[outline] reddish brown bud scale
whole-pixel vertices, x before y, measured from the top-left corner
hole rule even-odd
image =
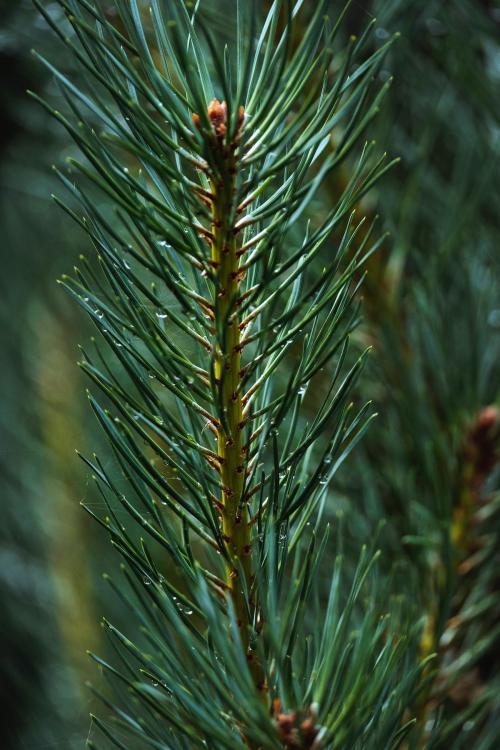
[[[488,475],[500,459],[500,411],[496,405],[488,405],[480,410],[475,419],[469,427],[464,446],[464,459],[469,464],[472,482],[478,490]]]
[[[222,142],[227,132],[227,105],[225,101],[220,102],[216,97],[209,104],[207,110],[207,114],[216,137]],[[244,108],[241,104],[238,110],[238,117],[236,127],[236,131],[232,146],[235,147],[239,139],[244,121],[245,117],[245,112]],[[192,113],[192,121],[197,130],[201,130],[201,117],[196,113]],[[236,173],[233,166],[233,173]]]
[[[476,423],[476,427],[477,431],[488,431],[500,421],[500,413],[498,408],[494,405],[490,405],[483,408],[479,414]]]
[[[274,700],[273,705],[277,734],[284,747],[288,750],[317,750],[320,746],[319,741],[319,727],[316,726],[312,710],[283,712],[280,700]]]
[[[227,129],[227,106],[225,102],[220,103],[218,99],[214,98],[210,103],[208,107],[208,116],[212,124],[214,130],[217,137],[221,139],[225,136]]]

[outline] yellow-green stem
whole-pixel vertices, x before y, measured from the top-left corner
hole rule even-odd
[[[217,432],[217,453],[220,467],[221,493],[218,506],[222,517],[222,532],[227,553],[226,579],[253,681],[266,701],[265,678],[262,666],[250,651],[250,636],[254,607],[251,591],[253,580],[251,560],[251,533],[247,503],[244,496],[246,463],[246,447],[244,443],[244,422],[241,357],[242,345],[240,302],[242,276],[239,267],[238,233],[236,229],[236,181],[238,166],[236,151],[244,120],[243,106],[239,108],[236,133],[230,146],[225,143],[227,128],[227,106],[215,99],[208,106],[208,116],[213,129],[214,158],[218,166],[211,178],[210,204],[212,209],[211,244],[211,264],[215,273],[213,309],[215,344],[215,386],[219,417]],[[193,122],[197,128],[202,128],[198,114],[193,114]]]
[[[223,488],[221,495],[222,526],[229,557],[226,575],[244,647],[248,649],[248,615],[243,588],[251,585],[250,546],[250,533],[246,503],[242,502],[245,473],[245,454],[243,434],[244,424],[241,384],[241,343],[240,320],[236,301],[240,294],[240,282],[238,268],[237,240],[230,218],[232,214],[231,203],[233,199],[235,167],[232,154],[227,161],[227,180],[213,185],[212,263],[216,271],[218,282],[215,304],[216,330],[224,330],[223,340],[217,343],[215,373],[220,402],[224,411],[226,424],[219,427],[217,437],[217,449],[221,462],[221,480]],[[246,581],[241,581],[240,573],[244,574]]]

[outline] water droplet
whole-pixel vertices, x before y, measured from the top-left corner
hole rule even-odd
[[[488,324],[492,327],[500,327],[500,309],[493,309],[490,313],[488,317]]]

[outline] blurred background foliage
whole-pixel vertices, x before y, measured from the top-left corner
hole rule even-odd
[[[356,336],[359,346],[374,345],[358,396],[373,399],[380,416],[346,464],[330,493],[329,512],[334,520],[343,515],[344,548],[355,560],[360,543],[378,535],[388,580],[395,593],[410,594],[422,624],[422,655],[437,651],[437,670],[422,692],[413,747],[494,749],[500,743],[498,644],[500,633],[498,471],[498,415],[500,320],[500,194],[498,190],[500,147],[500,8],[493,3],[470,0],[363,0],[353,3],[347,32],[358,32],[376,16],[376,38],[381,43],[398,29],[402,34],[379,75],[396,77],[371,135],[385,151],[403,158],[362,207],[392,234],[371,262],[363,294],[364,321]],[[55,285],[56,277],[70,269],[86,246],[77,229],[51,201],[50,194],[58,188],[49,168],[73,153],[65,132],[24,94],[28,87],[57,102],[55,83],[29,53],[33,46],[67,69],[71,65],[29,0],[0,1],[0,164],[2,399],[0,413],[2,522],[0,526],[0,591],[2,618],[0,697],[7,721],[2,722],[0,744],[5,749],[79,748],[87,735],[91,698],[83,683],[98,679],[85,649],[104,651],[98,619],[105,613],[119,623],[124,613],[101,585],[101,572],[115,566],[105,537],[80,508],[79,502],[98,503],[74,450],[97,451],[102,439],[85,403],[85,385],[76,364],[78,342],[86,342],[92,333],[87,323]],[[336,193],[348,174],[335,174],[316,207],[329,204],[329,190]],[[215,26],[224,16],[224,0],[210,6]],[[433,734],[435,707],[440,706],[441,729]],[[60,13],[59,5],[48,3],[48,13]]]

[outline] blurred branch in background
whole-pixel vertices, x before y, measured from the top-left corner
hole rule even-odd
[[[383,252],[373,258],[365,292],[363,345],[373,343],[375,352],[365,373],[364,392],[371,395],[375,384],[380,418],[344,473],[352,510],[351,529],[356,539],[370,533],[380,517],[388,518],[383,538],[402,573],[401,590],[414,586],[423,627],[422,653],[438,653],[421,698],[420,720],[412,747],[497,747],[500,736],[498,709],[499,578],[498,411],[500,373],[498,311],[500,299],[500,196],[497,189],[500,163],[500,108],[497,94],[500,76],[499,15],[491,4],[464,1],[414,3],[397,0],[370,5],[378,20],[377,36],[383,40],[396,28],[403,33],[387,64],[396,74],[388,105],[384,108],[378,137],[403,158],[378,195],[377,208],[393,235]]]
[[[73,230],[49,200],[53,185],[49,161],[61,159],[69,149],[66,138],[40,110],[32,107],[26,95],[26,87],[51,88],[52,84],[30,55],[30,47],[50,45],[45,22],[41,20],[30,2],[3,2],[0,6],[0,63],[2,83],[0,90],[0,213],[2,272],[0,276],[1,398],[0,415],[2,523],[0,527],[0,598],[2,602],[2,636],[0,643],[2,713],[5,717],[0,732],[0,745],[7,750],[21,748],[80,747],[88,728],[89,695],[81,690],[87,667],[83,666],[86,649],[94,643],[100,628],[93,613],[95,595],[85,586],[87,559],[92,547],[84,543],[87,523],[78,503],[84,489],[85,476],[73,451],[87,441],[79,406],[85,400],[78,370],[74,365],[77,352],[73,342],[73,328],[83,326],[70,312],[63,295],[55,299],[55,277],[76,255],[77,241]]]
[[[79,677],[90,674],[91,667],[86,650],[96,650],[99,643],[93,591],[95,587],[91,581],[87,555],[93,546],[89,519],[82,514],[80,505],[76,500],[81,487],[85,487],[85,473],[75,459],[75,445],[82,449],[87,440],[82,429],[86,422],[80,408],[80,400],[75,398],[75,394],[81,387],[79,371],[75,366],[71,336],[64,330],[77,324],[70,320],[57,320],[53,314],[42,308],[37,316],[38,322],[34,368],[37,388],[36,397],[39,402],[40,418],[47,470],[45,493],[50,502],[48,510],[51,538],[47,550],[57,594],[57,603],[54,612],[62,638],[67,660],[75,669]]]

